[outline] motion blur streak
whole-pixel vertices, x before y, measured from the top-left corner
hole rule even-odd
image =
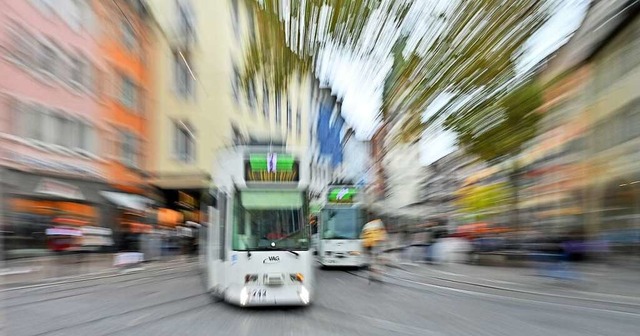
[[[344,335],[355,334],[512,335],[632,335],[640,328],[640,103],[640,0],[0,0],[0,217],[3,311],[0,329],[8,335],[54,335],[274,334]],[[252,305],[301,301],[305,308],[246,309]],[[219,179],[222,173],[232,174],[230,192]],[[359,265],[356,269],[331,269],[331,265]],[[239,160],[225,159],[224,151],[236,153]],[[237,299],[242,309],[222,302]],[[295,186],[300,200],[288,192]]]

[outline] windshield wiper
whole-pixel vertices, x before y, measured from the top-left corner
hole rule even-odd
[[[288,252],[294,254],[297,258],[299,255],[299,253],[295,251],[291,250],[285,250]]]

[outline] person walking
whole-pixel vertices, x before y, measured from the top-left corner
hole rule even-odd
[[[363,241],[363,245],[369,261],[369,284],[372,281],[381,281],[381,266],[380,258],[381,248],[383,244],[387,239],[386,228],[385,230],[384,223],[379,219],[374,219],[363,226],[360,237]],[[369,218],[375,218],[371,213]]]

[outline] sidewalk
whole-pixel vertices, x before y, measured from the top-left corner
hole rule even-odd
[[[30,283],[34,283],[50,279],[70,277],[98,273],[106,273],[110,271],[118,271],[119,269],[114,266],[115,254],[109,253],[102,254],[71,255],[59,256],[50,256],[5,260],[0,270],[0,286],[5,286],[15,284]],[[181,256],[171,256],[152,262],[155,264],[180,260]]]

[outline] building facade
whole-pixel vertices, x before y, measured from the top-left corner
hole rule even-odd
[[[300,74],[291,79],[286,92],[277,92],[258,77],[244,86],[240,78],[247,44],[257,38],[255,14],[245,1],[233,0],[216,1],[202,0],[183,0],[175,1],[151,0],[147,3],[153,18],[154,52],[153,71],[157,76],[152,90],[154,94],[151,102],[156,112],[150,120],[152,143],[150,150],[153,155],[149,168],[150,172],[149,182],[160,190],[164,196],[166,207],[183,212],[185,219],[198,220],[202,198],[215,188],[212,177],[217,167],[216,154],[220,148],[255,140],[261,142],[284,142],[289,147],[308,147],[312,138],[308,131],[312,122],[313,87],[317,82],[310,74]],[[186,207],[184,200],[194,203]]]
[[[0,74],[0,86],[1,178],[4,192],[3,205],[4,209],[3,231],[6,249],[12,251],[25,250],[34,251],[46,249],[44,230],[54,219],[79,225],[109,226],[108,210],[99,192],[109,188],[109,176],[106,171],[107,157],[101,140],[108,130],[102,116],[102,88],[99,75],[105,68],[97,38],[99,27],[92,4],[88,2],[35,0],[6,2],[0,17]]]

